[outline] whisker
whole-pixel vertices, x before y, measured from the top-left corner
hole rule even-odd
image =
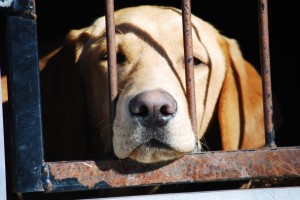
[[[209,147],[205,138],[206,137],[202,137],[200,140],[200,144],[204,147],[207,149],[205,149],[203,148],[204,151],[207,150],[209,151],[210,149],[210,147]]]
[[[96,124],[96,129],[99,129],[102,124],[106,121],[108,121],[108,119],[103,119],[103,120]]]
[[[126,94],[125,90],[118,87],[118,91],[120,91]]]
[[[104,130],[109,128],[113,127],[113,124],[110,124],[105,126],[100,130],[99,131],[99,135],[101,136],[103,134]]]
[[[104,38],[101,38],[94,43],[97,44],[106,39],[106,37],[102,37]]]
[[[115,31],[120,33],[124,39],[125,35],[117,26],[115,29]]]

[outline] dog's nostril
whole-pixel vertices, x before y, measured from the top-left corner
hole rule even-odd
[[[174,105],[163,105],[160,110],[160,113],[163,115],[173,115],[176,111],[176,109]]]
[[[130,102],[129,106],[131,114],[135,116],[139,116],[144,117],[148,115],[149,115],[149,110],[147,106],[142,100],[141,102],[139,98],[133,98]]]
[[[174,99],[171,95],[165,92],[158,90],[153,90],[151,91],[144,92],[137,95],[130,101],[129,106],[130,111],[133,116],[137,118],[142,125],[147,127],[160,126],[166,125],[168,122],[174,115],[176,113],[177,107],[176,101]]]
[[[142,105],[139,107],[138,108],[136,113],[133,114],[143,117],[145,117],[149,115],[149,111],[147,107],[148,106]]]

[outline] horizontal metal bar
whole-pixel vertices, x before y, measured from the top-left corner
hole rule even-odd
[[[116,160],[96,162],[94,161],[70,162],[49,162],[45,164],[49,167],[49,178],[48,182],[51,182],[51,188],[48,188],[48,192],[55,191],[82,190],[87,190],[103,188],[153,185],[179,183],[202,182],[225,180],[244,180],[256,178],[287,177],[300,177],[300,147],[290,147],[288,148],[281,148],[270,150],[265,149],[252,151],[214,152],[209,152],[184,156],[182,158],[164,165],[162,164],[144,165],[128,160]]]

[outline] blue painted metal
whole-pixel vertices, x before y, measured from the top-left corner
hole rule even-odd
[[[41,112],[41,105],[39,81],[38,48],[37,43],[36,20],[26,18],[19,16],[9,16],[7,24],[9,71],[10,100],[12,115],[12,127],[13,131],[12,144],[12,148],[13,160],[12,158],[14,190],[19,193],[25,192],[40,191],[44,190],[41,180],[43,159],[43,146]]]
[[[13,11],[18,12],[33,12],[34,14],[35,10],[35,1],[33,0],[14,0],[11,5]]]

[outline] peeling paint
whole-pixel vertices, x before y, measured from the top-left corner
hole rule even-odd
[[[76,179],[80,184],[88,189],[93,189],[101,183],[98,187],[119,187],[143,185],[151,185],[190,182],[203,182],[221,180],[232,180],[256,178],[287,177],[300,177],[300,149],[290,147],[288,148],[280,148],[271,151],[267,149],[253,151],[215,152],[210,152],[198,154],[187,155],[173,162],[148,165],[140,164],[130,160],[120,160],[103,161],[65,162],[49,162],[50,175],[53,177],[52,184],[53,190],[67,186],[65,184],[59,185],[60,181],[71,179]]]

